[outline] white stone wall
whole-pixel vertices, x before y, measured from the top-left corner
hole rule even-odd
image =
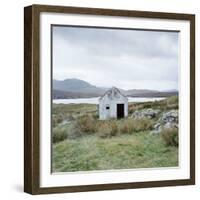
[[[99,118],[102,120],[104,120],[112,118],[117,118],[117,104],[124,104],[124,116],[127,117],[128,115],[128,99],[119,93],[118,92],[116,96],[106,94],[101,98],[99,100]],[[107,106],[111,107],[108,109],[106,109]]]

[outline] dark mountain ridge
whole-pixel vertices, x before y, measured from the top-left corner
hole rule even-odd
[[[66,79],[62,81],[58,80],[53,80],[53,88],[52,95],[53,99],[62,99],[81,98],[89,98],[101,96],[110,88],[97,87],[83,80],[77,79]],[[174,90],[165,91],[161,91],[142,89],[138,89],[124,90],[119,88],[122,93],[127,96],[132,97],[166,97],[176,95],[178,95],[178,91]]]

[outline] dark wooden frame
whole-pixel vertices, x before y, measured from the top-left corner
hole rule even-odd
[[[31,6],[25,7],[24,12],[24,191],[31,194],[61,193],[64,192],[75,192],[92,191],[105,190],[120,189],[137,188],[158,187],[165,186],[188,185],[195,184],[195,15],[189,14],[166,13],[156,12],[151,12],[120,10],[72,7],[54,6],[44,5],[33,5]],[[190,22],[190,178],[188,179],[177,180],[141,182],[123,183],[118,183],[94,185],[87,185],[59,187],[55,187],[41,188],[39,183],[40,173],[39,167],[40,157],[39,140],[40,114],[40,106],[39,102],[40,92],[40,84],[39,79],[40,67],[39,63],[40,59],[39,47],[40,41],[39,33],[40,17],[40,12],[67,13],[115,16],[150,18],[164,19],[187,20]]]

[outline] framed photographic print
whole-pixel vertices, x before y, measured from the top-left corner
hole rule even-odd
[[[25,8],[24,13],[24,70],[25,80],[24,89],[25,93],[24,144],[24,191],[33,194],[89,191],[149,187],[184,185],[190,185],[195,183],[195,16],[191,14],[169,13],[71,7],[40,5],[33,5]]]

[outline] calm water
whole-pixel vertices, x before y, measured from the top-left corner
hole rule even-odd
[[[94,97],[96,98],[86,98],[70,99],[55,99],[54,98],[53,103],[58,104],[77,104],[84,103],[93,104],[97,104],[99,103],[98,99],[100,98],[98,97]],[[128,97],[128,102],[150,102],[157,101],[165,99],[166,98],[142,98],[132,97]]]

